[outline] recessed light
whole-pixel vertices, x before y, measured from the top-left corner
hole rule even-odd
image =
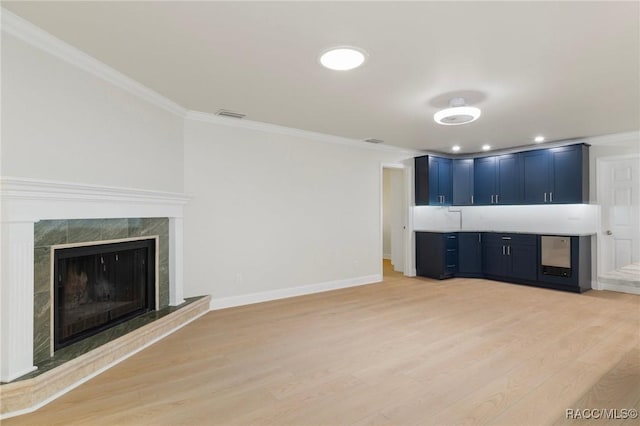
[[[536,136],[534,139],[535,142],[538,143],[544,142],[545,138],[544,136]]]
[[[343,71],[355,69],[363,64],[367,56],[366,52],[360,48],[348,46],[342,46],[338,47],[335,47],[323,52],[320,57],[320,63],[325,67],[334,70]]]
[[[475,107],[467,106],[463,98],[452,98],[449,103],[450,107],[439,111],[434,114],[434,120],[438,123],[444,125],[458,125],[470,123],[478,119],[481,114],[481,110]]]
[[[456,152],[460,151],[461,147],[457,145],[455,145],[452,147],[452,151],[455,152]]]
[[[487,144],[486,144],[482,146],[482,150],[487,151],[491,149],[491,146]]]

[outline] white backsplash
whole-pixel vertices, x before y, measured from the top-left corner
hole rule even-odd
[[[568,205],[532,205],[510,206],[454,206],[448,207],[426,206],[413,206],[413,226],[415,231],[484,231],[517,232],[544,234],[565,234],[580,235],[597,233],[600,226],[600,206],[589,204],[572,204]]]

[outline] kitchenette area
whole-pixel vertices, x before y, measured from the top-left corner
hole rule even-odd
[[[412,226],[414,233],[416,276],[438,279],[458,277],[487,279],[574,292],[583,292],[592,289],[596,237],[600,221],[598,205],[589,204],[588,145],[575,142],[551,147],[467,158],[448,158],[429,155],[415,158],[415,204],[412,208]]]

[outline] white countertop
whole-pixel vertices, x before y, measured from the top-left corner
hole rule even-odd
[[[421,232],[444,233],[456,233],[465,232],[472,233],[476,232],[487,233],[519,234],[547,235],[558,236],[591,236],[596,234],[594,233],[561,233],[555,232],[545,233],[541,232],[521,231],[514,231],[492,230],[470,230],[450,229],[414,229],[414,232]]]

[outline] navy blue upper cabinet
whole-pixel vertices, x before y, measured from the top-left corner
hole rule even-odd
[[[587,203],[589,200],[589,165],[588,146],[583,144],[549,149],[551,160],[552,184],[549,199],[551,203],[563,204],[578,203]]]
[[[530,204],[562,204],[587,203],[589,198],[589,162],[588,147],[585,143],[566,146],[469,159],[449,159],[431,156],[415,157],[415,185],[416,205],[507,205]]]
[[[581,144],[575,145],[531,151],[521,153],[522,160],[523,204],[540,204],[549,203],[558,204],[581,203],[588,202],[589,194],[589,179],[588,146]]]
[[[548,194],[550,191],[552,177],[551,172],[551,163],[549,150],[537,150],[521,153],[522,159],[523,204],[536,204],[548,202]]]
[[[415,157],[415,201],[416,205],[451,205],[452,201],[452,172],[451,159],[431,156]]]
[[[452,162],[452,177],[453,181],[452,190],[452,195],[453,205],[474,205],[474,159],[454,159]]]
[[[481,205],[485,205],[494,204],[494,200],[496,191],[496,157],[486,157],[482,158],[476,158],[474,161],[474,204]]]
[[[429,171],[428,156],[423,156],[414,158],[415,192],[415,205],[429,205]]]
[[[520,158],[518,154],[498,155],[496,161],[496,189],[495,204],[518,204],[521,202],[520,183]]]
[[[474,204],[485,205],[510,204],[519,204],[521,199],[520,182],[520,157],[516,154],[505,154],[507,155],[494,156],[475,159],[474,168]]]

